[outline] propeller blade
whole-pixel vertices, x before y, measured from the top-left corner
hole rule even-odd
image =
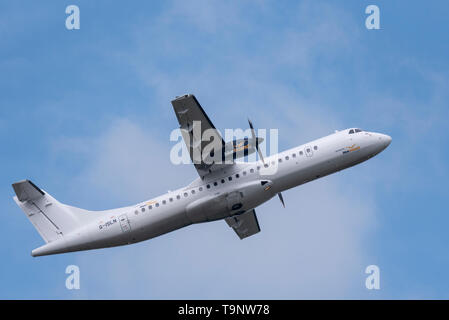
[[[248,122],[251,130],[252,138],[256,145],[256,149],[263,164],[265,165],[264,159],[262,153],[259,148],[259,140],[256,136],[254,128],[252,123],[248,117]]]
[[[248,118],[249,127],[250,127],[252,135],[253,140],[256,138],[255,131],[252,123],[250,119]]]
[[[285,205],[283,197],[281,193],[278,193],[278,196],[284,208],[285,208]]]

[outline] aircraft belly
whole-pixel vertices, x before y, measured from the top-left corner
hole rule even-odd
[[[189,220],[193,223],[197,223],[218,220],[224,218],[229,215],[229,210],[227,204],[226,198],[227,194],[225,193],[219,195],[201,199],[199,199],[189,204],[186,208],[186,215]]]
[[[178,214],[174,215],[156,222],[147,227],[145,231],[146,237],[150,237],[152,238],[184,227],[190,225],[191,223],[186,217],[185,213],[183,212]]]
[[[186,208],[186,215],[191,222],[192,223],[198,223],[217,220],[221,219],[250,210],[270,199],[276,194],[273,189],[271,180],[261,180],[251,181],[237,186],[220,194],[196,200],[188,205]]]

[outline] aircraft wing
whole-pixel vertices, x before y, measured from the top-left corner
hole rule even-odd
[[[256,214],[254,209],[246,212],[240,215],[233,216],[225,219],[225,220],[230,227],[232,227],[241,240],[250,236],[260,232],[260,229]]]
[[[177,98],[171,102],[178,120],[183,137],[190,155],[191,159],[201,178],[215,170],[220,169],[226,166],[232,165],[232,163],[224,164],[223,157],[225,143],[223,139],[212,123],[194,95],[188,94]]]

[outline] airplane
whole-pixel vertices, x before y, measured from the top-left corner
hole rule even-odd
[[[16,194],[13,198],[26,215],[46,243],[30,252],[33,257],[63,253],[111,247],[130,244],[150,239],[193,224],[221,220],[225,220],[228,226],[233,229],[239,238],[243,239],[260,232],[260,226],[254,209],[277,195],[285,208],[282,192],[314,180],[353,166],[369,159],[387,148],[392,140],[390,136],[384,134],[365,131],[358,128],[348,128],[310,142],[264,158],[259,148],[260,138],[256,137],[252,123],[248,120],[252,135],[246,142],[249,148],[257,149],[259,160],[250,162],[228,161],[209,162],[194,158],[195,152],[205,147],[204,142],[193,127],[193,123],[199,123],[201,132],[212,131],[222,149],[221,155],[229,151],[229,144],[225,143],[203,109],[194,95],[188,94],[176,98],[171,102],[180,125],[184,141],[199,177],[187,186],[146,201],[127,207],[102,211],[90,211],[60,203],[48,193],[29,180],[25,180],[11,184]]]

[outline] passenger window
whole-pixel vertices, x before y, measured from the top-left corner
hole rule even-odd
[[[257,166],[257,170],[260,170],[261,167],[259,166]]]
[[[299,155],[303,155],[303,151],[301,151],[300,150]]]
[[[254,173],[254,169],[251,168],[250,171],[250,173]]]
[[[268,164],[265,164],[264,167],[267,168],[268,168]]]
[[[138,213],[138,210],[135,210],[135,215],[139,214]]]
[[[219,184],[216,182],[214,182],[214,186],[217,186]]]
[[[285,160],[289,160],[289,156],[287,156],[286,155]]]
[[[184,197],[187,197],[188,195],[188,193],[186,191],[184,194]]]
[[[162,203],[163,204],[165,205],[166,204],[166,200],[163,200]]]
[[[280,159],[279,157],[278,162],[281,163],[282,161],[281,157]]]
[[[309,147],[306,151],[309,153],[311,150]]]
[[[145,207],[142,207],[141,210],[143,212],[145,212]]]
[[[240,177],[239,174],[236,174],[235,177],[238,178]]]
[[[180,195],[177,195],[177,199],[179,200],[180,199]]]
[[[209,188],[210,190],[210,184],[209,184],[206,186],[208,190]]]
[[[296,158],[296,154],[295,153],[291,155],[293,156],[291,157]]]
[[[227,180],[232,181],[232,177],[231,176],[227,178],[229,179]]]
[[[152,205],[149,205],[148,209],[149,208],[150,211],[152,209]]]
[[[195,190],[193,188],[191,191],[192,194],[195,194]]]
[[[243,175],[246,175],[247,174],[246,171],[243,171]]]
[[[155,206],[158,207],[159,207],[159,203],[156,203]]]
[[[199,187],[199,191],[203,191],[203,188],[201,187]]]
[[[224,179],[221,179],[221,182],[222,184],[226,182],[225,181]]]
[[[169,201],[172,202],[173,202],[173,198],[169,198]]]
[[[319,148],[316,146],[314,146],[314,150],[317,150]]]

